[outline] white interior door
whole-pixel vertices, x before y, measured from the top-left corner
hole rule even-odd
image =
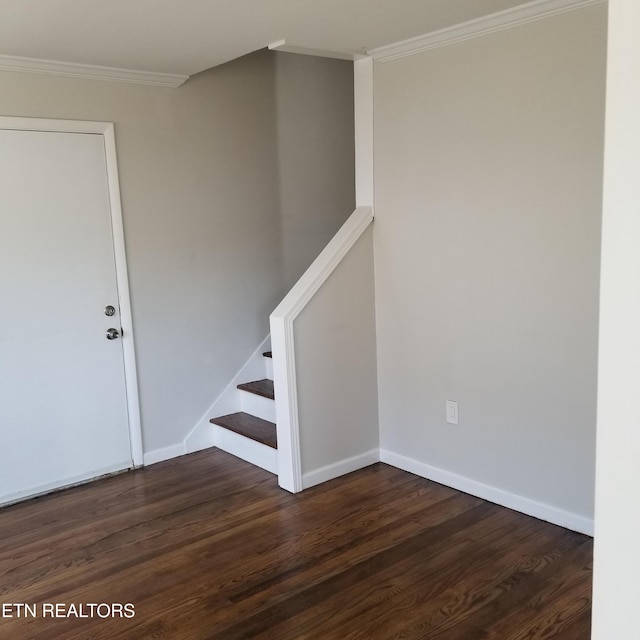
[[[121,331],[104,141],[102,134],[6,130],[0,129],[0,504],[132,466],[122,339],[107,340],[106,332],[110,327]],[[112,305],[116,311],[112,317],[105,315],[105,306]]]

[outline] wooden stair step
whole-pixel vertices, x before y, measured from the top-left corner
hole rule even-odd
[[[236,388],[270,399],[275,399],[274,390],[274,385],[273,381],[265,378],[266,379],[240,384]]]
[[[267,351],[262,353],[263,357],[272,358],[272,351]]]
[[[211,419],[210,422],[270,447],[277,449],[276,425],[273,423],[254,416],[244,412],[239,412]]]

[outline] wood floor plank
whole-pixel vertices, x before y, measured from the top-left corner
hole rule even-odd
[[[455,638],[459,637],[459,629],[465,629],[478,611],[489,603],[500,598],[511,589],[519,587],[524,576],[543,567],[549,559],[545,556],[550,542],[540,543],[534,536],[515,543],[518,549],[510,551],[508,547],[499,548],[485,558],[469,558],[465,572],[460,574],[456,581],[446,580],[446,573],[431,577],[434,586],[425,588],[419,580],[414,580],[411,587],[398,593],[389,603],[397,615],[393,617],[374,615],[373,619],[367,618],[367,625],[364,629],[358,620],[354,620],[348,628],[344,638],[357,638],[366,637],[366,632],[375,633],[381,638],[437,638],[448,635]]]
[[[294,612],[305,611],[333,596],[344,592],[366,579],[376,580],[381,570],[398,562],[440,538],[450,536],[459,528],[467,526],[481,517],[486,510],[482,504],[435,524],[425,532],[349,568],[311,588],[305,588],[277,605],[269,607],[266,611],[260,611],[249,618],[239,621],[232,627],[227,628],[210,637],[214,640],[234,640],[246,637],[257,638],[263,633],[270,633],[274,626],[289,620]]]
[[[589,638],[590,615],[582,615],[585,609],[590,611],[593,545],[592,540],[584,540],[578,547],[569,551],[552,573],[540,576],[540,579],[529,584],[529,593],[518,601],[514,598],[504,603],[501,612],[491,611],[485,618],[483,640],[503,640],[523,638],[554,637],[554,633],[561,638],[569,637],[567,629],[575,623],[586,632],[584,638]],[[570,611],[573,606],[578,608],[569,616]],[[491,620],[498,621],[491,625]]]
[[[290,538],[293,545],[281,545],[274,550],[278,554],[273,562],[265,555],[263,549],[255,548],[256,541],[251,541],[251,545],[261,556],[261,562],[277,579],[265,582],[261,581],[259,575],[253,574],[255,561],[251,560],[248,565],[243,565],[239,555],[242,549],[228,557],[229,562],[217,560],[215,583],[209,575],[204,575],[209,593],[227,592],[234,602],[232,608],[220,606],[213,615],[209,610],[209,618],[219,625],[231,618],[231,623],[252,614],[257,609],[273,606],[278,598],[283,601],[289,598],[292,592],[323,580],[326,576],[343,571],[346,563],[355,562],[360,554],[374,555],[382,548],[388,547],[391,539],[401,540],[415,525],[416,518],[423,520],[425,528],[433,518],[420,518],[420,513],[414,513],[407,523],[411,528],[402,529],[402,521],[389,521],[384,527],[371,530],[371,514],[365,509],[367,520],[360,522],[356,519],[363,503],[366,508],[368,500],[364,496],[357,506],[349,508],[354,514],[343,514],[343,529],[337,528],[340,523],[334,522],[333,536],[343,540],[343,544],[336,547],[332,539],[320,539],[321,545],[316,548],[315,533],[297,538],[300,547],[296,549],[296,536]],[[440,498],[447,496],[453,503],[443,510],[442,518],[452,509],[466,509],[482,501],[432,485],[435,497]],[[403,489],[401,484],[385,501],[386,507],[397,514],[398,503],[402,509],[401,499],[394,494],[397,489]],[[326,519],[326,514],[317,508],[318,502],[314,500],[308,504],[313,508],[313,516]],[[414,492],[409,491],[402,499],[420,507],[420,502],[416,501]],[[264,540],[270,540],[269,532],[257,527],[255,535]],[[250,588],[234,595],[236,584],[251,584]],[[188,586],[196,590],[200,587],[196,577],[191,577]],[[148,583],[156,586],[163,576],[155,576]],[[166,608],[168,604],[165,594],[159,594]],[[432,491],[420,492],[423,499]],[[199,613],[192,605],[190,614]],[[318,493],[317,498],[322,499],[325,494]],[[146,637],[139,630],[138,637]],[[421,506],[423,514],[428,509]],[[348,479],[344,484],[349,488]]]
[[[140,640],[166,638],[181,640],[265,639],[296,640],[419,638],[442,640],[587,640],[589,632],[592,540],[379,463],[294,496],[278,488],[272,475],[216,450],[209,450],[23,503],[0,510],[0,591],[3,603],[63,604],[134,603],[135,618],[0,618],[0,637],[36,640]]]
[[[408,597],[411,602],[410,609],[416,608],[416,602],[437,603],[441,593],[460,594],[462,584],[478,577],[483,569],[495,570],[497,557],[504,561],[513,546],[521,550],[528,544],[537,544],[538,532],[533,528],[512,530],[512,513],[490,505],[494,512],[487,518],[479,521],[448,538],[422,549],[378,573],[375,581],[369,580],[367,576],[350,591],[344,590],[325,602],[313,612],[304,611],[298,630],[304,632],[326,630],[326,620],[330,618],[332,625],[336,627],[336,636],[348,637],[351,632],[355,638],[371,633],[381,634],[387,609],[402,610],[402,599]],[[420,615],[424,615],[429,608],[420,604]],[[342,599],[350,602],[348,609],[340,606]],[[406,622],[412,617],[399,615],[397,619]],[[460,556],[465,556],[465,564],[458,562]],[[435,632],[432,627],[429,633],[435,637]]]
[[[152,590],[164,586],[168,589],[175,586],[176,580],[189,580],[189,587],[198,587],[193,581],[203,567],[207,566],[209,559],[206,554],[202,555],[198,547],[202,545],[205,550],[220,541],[215,535],[210,535],[203,546],[201,536],[189,538],[180,530],[181,537],[179,547],[174,549],[158,548],[155,552],[164,556],[164,562],[160,565],[152,557],[146,561],[144,557],[136,556],[136,572],[150,571],[146,575],[148,584]],[[233,515],[234,528],[225,519],[221,524],[223,542],[230,535],[237,546],[225,545],[225,554],[229,560],[226,564],[219,554],[215,557],[216,565],[216,574],[221,583],[219,589],[234,585],[240,576],[247,581],[250,569],[243,568],[241,561],[245,557],[244,546],[249,545],[264,556],[264,548],[255,546],[259,543],[273,546],[272,536],[266,535],[259,519],[252,513],[252,517],[244,519],[236,514]],[[380,499],[379,493],[373,492],[370,496],[371,500],[364,495],[357,508],[351,508],[350,518],[343,518],[344,526],[353,531],[361,529],[359,521],[352,521],[362,511],[361,517],[371,520],[372,514],[369,502]],[[311,503],[304,501],[297,501],[292,507],[298,512],[302,508],[312,507],[312,513],[305,518],[303,512],[299,521],[306,521],[308,526],[311,515],[320,518],[326,518],[319,506],[323,506],[326,501],[324,493],[317,493],[318,500]],[[406,490],[410,483],[415,484],[415,479],[406,474],[402,474],[402,483],[391,485],[393,492],[388,497],[385,504],[392,504],[398,501],[402,493],[407,493],[403,499],[410,500],[414,492]],[[128,573],[131,565],[128,552],[125,564],[119,567],[115,562],[116,558],[110,558],[107,572]],[[455,497],[455,492],[434,486],[431,490],[439,498],[445,495]],[[95,571],[102,564],[98,560],[88,570],[93,581],[103,576]],[[90,548],[89,555],[104,556],[107,549],[103,548],[98,549]],[[291,500],[291,496],[278,490],[274,495],[280,499]],[[308,555],[312,550],[309,538],[306,534],[303,540]],[[289,547],[276,544],[276,551],[280,554],[288,552]],[[159,527],[165,535],[171,533],[167,528],[166,523],[159,523]],[[81,566],[76,582],[83,585],[83,570]],[[349,494],[351,481],[348,477],[343,483]],[[121,576],[116,574],[112,579],[118,585],[121,581]],[[198,553],[199,562],[194,563],[191,556]],[[275,567],[281,567],[284,559],[277,559]],[[272,513],[274,507],[267,502],[267,512]],[[288,526],[285,530],[291,540],[292,529]],[[277,521],[278,529],[283,524],[282,517]],[[255,532],[256,540],[246,537]],[[217,519],[211,518],[208,522],[214,523]],[[334,530],[340,523],[333,523]],[[47,597],[55,595],[47,591]],[[334,532],[341,535],[340,528]],[[265,500],[256,503],[262,505]],[[209,576],[205,575],[206,580],[210,580]],[[143,542],[146,538],[141,534]],[[210,591],[213,585],[208,585]],[[141,591],[139,597],[145,594]]]

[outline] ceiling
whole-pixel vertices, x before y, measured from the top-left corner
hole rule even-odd
[[[291,45],[324,51],[355,54],[437,30],[522,4],[524,0],[0,0],[0,56],[14,56],[161,73],[191,75],[282,40]]]

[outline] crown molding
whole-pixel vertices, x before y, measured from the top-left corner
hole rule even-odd
[[[0,70],[8,71],[36,73],[95,80],[102,80],[177,88],[187,80],[189,76],[183,75],[134,70],[56,61],[14,56],[0,55]]]
[[[423,35],[396,43],[379,47],[368,51],[369,55],[379,62],[385,62],[435,49],[536,21],[585,7],[606,2],[606,0],[534,0],[521,5]]]
[[[354,53],[343,51],[328,50],[311,48],[295,43],[290,42],[283,39],[267,45],[270,50],[306,55],[353,61],[368,57],[363,53]]]

